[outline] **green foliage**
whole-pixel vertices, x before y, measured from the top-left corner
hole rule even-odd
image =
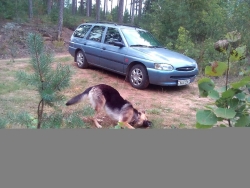
[[[124,13],[123,19],[123,23],[130,23],[130,16],[128,10],[126,9]]]
[[[37,109],[37,118],[32,117],[26,112],[19,114],[13,114],[9,115],[10,123],[15,123],[19,124],[24,125],[28,128],[34,128],[35,126],[38,128],[60,128],[62,125],[67,126],[68,123],[71,127],[73,121],[76,127],[77,126],[83,125],[81,119],[74,114],[69,116],[69,120],[64,116],[60,107],[61,104],[64,103],[64,98],[61,92],[64,89],[69,86],[70,76],[71,78],[71,72],[69,66],[65,66],[59,63],[57,64],[56,68],[52,68],[53,59],[52,54],[44,48],[44,43],[41,35],[37,34],[30,33],[28,36],[27,41],[31,58],[30,64],[32,65],[34,72],[31,74],[29,74],[24,71],[19,71],[17,74],[17,79],[22,82],[33,87],[39,94],[39,103]],[[47,113],[45,110],[46,107],[50,109]]]
[[[206,110],[199,110],[196,115],[197,124],[196,125],[197,128],[210,128],[216,125],[220,122],[219,126],[228,126],[243,127],[250,126],[250,105],[249,94],[245,93],[245,89],[250,82],[250,76],[243,76],[239,81],[229,84],[228,78],[229,74],[230,67],[246,57],[246,45],[234,47],[234,43],[238,42],[241,38],[240,33],[234,31],[227,34],[225,37],[229,44],[229,46],[223,50],[221,46],[217,46],[218,45],[223,45],[226,43],[216,43],[216,48],[220,53],[224,53],[227,57],[227,62],[220,62],[216,61],[211,64],[211,66],[207,66],[204,73],[208,76],[221,76],[225,75],[226,80],[224,89],[216,89],[214,82],[209,78],[203,78],[198,81],[199,92],[201,97],[210,97],[216,101],[212,105],[206,106]]]
[[[0,129],[4,129],[7,124],[7,120],[1,117],[0,118]]]
[[[189,31],[184,28],[185,27],[180,27],[178,30],[178,37],[175,45],[175,49],[181,53],[183,53],[183,54],[191,57],[196,59],[198,57],[198,53],[196,49],[194,48],[195,46],[191,39],[189,35]]]

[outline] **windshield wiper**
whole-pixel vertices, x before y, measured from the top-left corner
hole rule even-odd
[[[130,45],[130,47],[150,47],[150,46],[138,44],[134,45]]]
[[[157,46],[148,46],[151,48],[163,48],[165,47],[161,46],[155,45]]]
[[[154,46],[150,46],[146,45],[137,44],[135,45],[130,45],[130,47],[141,47],[154,48],[163,48],[163,46],[157,46],[159,45]]]

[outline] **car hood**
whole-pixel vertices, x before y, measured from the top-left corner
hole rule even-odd
[[[155,62],[156,63],[166,63],[170,64],[174,66],[196,66],[196,61],[184,55],[164,48],[149,48],[133,47],[133,49],[142,53],[143,53],[144,58],[146,55],[146,58],[151,60]]]

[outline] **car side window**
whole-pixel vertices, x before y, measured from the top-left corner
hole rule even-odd
[[[75,37],[84,38],[85,35],[91,27],[93,25],[82,25],[78,27],[75,31],[73,35]]]
[[[89,35],[87,38],[89,40],[98,41],[96,42],[101,42],[102,37],[105,27],[103,26],[94,26]]]
[[[122,39],[120,34],[117,28],[113,28],[109,27],[106,34],[104,43],[113,45],[114,42],[122,42]]]

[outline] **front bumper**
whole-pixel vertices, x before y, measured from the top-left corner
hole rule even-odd
[[[163,86],[177,86],[178,84],[178,80],[185,80],[190,79],[190,83],[192,83],[195,79],[198,74],[198,69],[196,69],[192,71],[185,71],[187,72],[181,71],[163,71],[150,68],[147,68],[149,80],[150,84],[153,84]]]

